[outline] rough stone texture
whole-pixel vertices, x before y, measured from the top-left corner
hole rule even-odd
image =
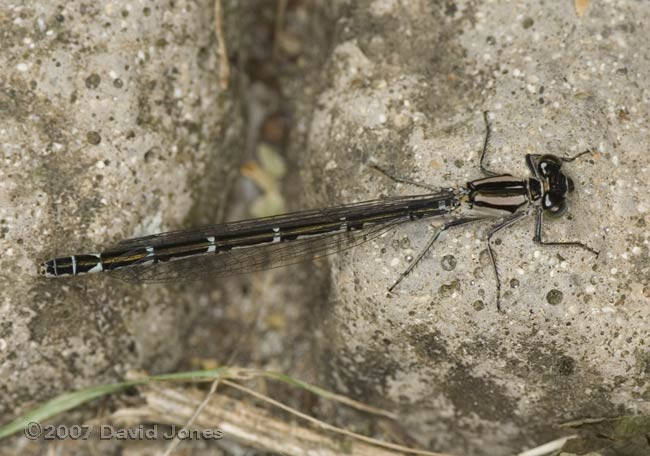
[[[584,17],[576,17],[570,2],[439,2],[383,0],[320,4],[339,19],[331,48],[327,36],[329,24],[310,32],[284,93],[303,107],[294,117],[297,136],[305,135],[307,148],[297,141],[293,148],[307,194],[303,205],[312,207],[419,191],[390,181],[367,167],[370,157],[399,174],[445,187],[478,177],[477,159],[484,133],[481,110],[491,110],[494,132],[488,163],[494,169],[525,174],[523,155],[530,152],[570,154],[592,146],[599,153],[566,167],[577,183],[570,216],[546,226],[547,239],[581,239],[603,252],[598,260],[579,250],[536,247],[532,242],[532,219],[499,234],[502,243],[496,247],[504,289],[504,315],[495,313],[493,280],[483,240],[487,224],[450,231],[390,299],[384,292],[433,232],[426,223],[405,225],[382,239],[335,257],[331,302],[318,302],[318,278],[303,266],[271,273],[251,285],[232,279],[223,295],[191,287],[127,287],[102,277],[52,282],[35,277],[36,263],[48,256],[95,248],[124,237],[212,220],[229,164],[232,136],[240,133],[232,100],[218,89],[211,2],[60,4],[19,6],[0,0],[1,61],[0,90],[0,368],[0,423],[59,392],[120,378],[130,366],[169,371],[182,355],[183,344],[204,348],[212,336],[217,349],[257,330],[237,356],[222,359],[235,364],[262,362],[300,377],[320,363],[334,386],[355,398],[401,411],[404,430],[422,445],[461,454],[507,454],[561,435],[554,423],[581,417],[648,412],[650,354],[647,321],[650,295],[648,252],[648,81],[648,7],[633,1],[594,2]],[[302,324],[321,339],[321,358],[312,357]],[[245,297],[225,309],[215,303],[239,293]],[[308,283],[315,299],[297,290],[295,283]],[[255,316],[248,327],[242,314]],[[199,355],[213,356],[214,346]]]
[[[54,280],[37,277],[37,263],[51,256],[94,251],[122,238],[214,220],[221,196],[226,194],[241,124],[229,92],[220,89],[212,1],[138,2],[14,2],[3,0],[0,7],[0,120],[0,375],[0,422],[4,422],[33,405],[60,392],[122,378],[129,368],[169,371],[183,353],[183,342],[202,303],[209,302],[201,287],[167,286],[132,287],[104,277]]]
[[[555,424],[572,419],[650,411],[650,272],[648,233],[650,199],[647,190],[649,160],[648,117],[650,9],[645,3],[629,1],[594,2],[584,16],[578,18],[571,2],[444,2],[370,0],[342,4],[334,46],[318,76],[302,90],[306,100],[296,132],[305,136],[308,153],[297,147],[304,183],[312,203],[327,204],[372,199],[381,195],[415,193],[419,190],[395,184],[366,166],[371,157],[397,174],[447,187],[479,177],[478,157],[484,133],[481,111],[490,110],[494,131],[488,163],[492,169],[525,176],[525,153],[570,155],[592,147],[597,153],[566,166],[577,183],[569,216],[545,225],[546,240],[581,240],[602,252],[598,259],[579,249],[536,246],[532,241],[534,221],[530,218],[499,234],[495,244],[503,286],[503,315],[495,311],[495,282],[485,250],[486,223],[449,232],[390,299],[385,291],[433,233],[426,222],[408,225],[335,259],[331,308],[321,349],[335,386],[359,399],[399,408],[404,426],[422,445],[463,454],[507,454],[563,435]]]

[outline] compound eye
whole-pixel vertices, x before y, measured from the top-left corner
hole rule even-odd
[[[546,215],[552,218],[556,218],[561,217],[567,213],[568,207],[567,201],[563,199],[552,203],[554,204],[544,208]]]
[[[566,179],[566,185],[569,193],[572,193],[575,189],[575,185],[572,179],[568,177]]]
[[[540,158],[538,165],[538,170],[542,176],[548,176],[558,172],[562,168],[562,163],[561,159],[553,155],[545,155]]]

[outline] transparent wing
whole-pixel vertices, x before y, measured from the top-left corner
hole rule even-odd
[[[338,220],[343,216],[353,216],[357,214],[364,214],[369,211],[380,212],[402,208],[406,205],[416,203],[420,201],[447,201],[454,198],[453,192],[447,190],[432,194],[403,196],[367,201],[323,209],[309,210],[274,216],[255,219],[231,222],[190,230],[173,231],[121,241],[107,250],[117,250],[134,249],[140,247],[155,246],[177,243],[189,240],[210,237],[210,236],[219,237],[236,233],[241,233],[254,230],[258,231],[269,228],[293,226],[297,223],[304,225],[315,223]],[[447,211],[441,209],[441,214]]]
[[[220,252],[202,254],[163,262],[153,263],[145,258],[141,263],[111,271],[111,275],[128,282],[139,283],[155,283],[200,280],[206,277],[223,277],[286,266],[304,261],[321,257],[357,246],[380,236],[409,219],[405,219],[382,225],[376,225],[363,230],[334,232],[280,243],[272,243]]]

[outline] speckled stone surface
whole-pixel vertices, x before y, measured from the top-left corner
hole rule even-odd
[[[93,252],[121,239],[206,222],[194,213],[213,219],[227,189],[241,124],[230,94],[218,87],[218,60],[212,2],[16,2],[0,1],[0,229],[0,422],[4,422],[38,402],[64,391],[123,378],[129,368],[167,371],[175,365],[183,349],[183,340],[197,315],[197,303],[205,300],[201,287],[165,286],[132,287],[104,277],[52,280],[37,276],[37,263],[55,255]]]
[[[595,154],[565,166],[576,183],[569,215],[545,226],[546,240],[581,240],[601,252],[597,259],[583,250],[540,246],[533,243],[534,220],[528,219],[497,235],[495,246],[503,286],[503,314],[496,313],[494,280],[485,249],[486,223],[448,232],[390,298],[385,291],[434,232],[426,222],[405,225],[387,236],[335,257],[331,308],[321,349],[333,384],[355,398],[399,409],[409,434],[433,449],[473,455],[509,454],[564,435],[556,424],[572,419],[650,412],[650,291],[648,170],[650,165],[648,50],[650,8],[644,2],[622,1],[594,2],[583,16],[576,15],[571,2],[441,2],[376,0],[350,3],[342,9],[331,54],[319,78],[303,92],[320,91],[314,104],[305,103],[305,122],[296,130],[305,134],[308,153],[300,152],[302,174],[311,199],[321,204],[359,201],[384,195],[415,193],[419,190],[395,184],[366,166],[372,158],[397,174],[446,187],[480,177],[478,158],[484,134],[481,111],[490,110],[494,132],[487,161],[491,169],[526,176],[525,153],[571,155],[591,147]]]

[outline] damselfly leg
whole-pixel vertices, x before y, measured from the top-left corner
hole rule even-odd
[[[503,312],[501,305],[501,282],[499,274],[495,255],[491,245],[491,239],[497,232],[514,224],[530,215],[530,211],[526,211],[515,213],[505,219],[501,222],[490,229],[487,234],[487,248],[494,274],[496,283],[496,302],[498,311]],[[584,244],[576,241],[560,242],[549,242],[542,240],[542,223],[544,211],[540,206],[536,210],[536,225],[534,242],[540,245],[551,246],[568,246],[579,247],[593,253],[597,257],[599,252]]]
[[[489,115],[488,111],[483,111],[483,117],[486,131],[482,151],[480,156],[479,165],[481,172],[487,176],[496,176],[500,174],[488,169],[484,165],[484,160],[486,152],[489,146],[489,141],[491,137],[491,127],[489,121],[488,115]]]
[[[544,241],[542,238],[543,223],[544,211],[541,207],[537,207],[536,224],[534,242],[540,245],[551,246],[569,246],[578,247],[588,251],[598,257],[599,253],[598,251],[581,242],[577,241],[565,241],[561,242],[555,241]]]
[[[543,158],[549,155],[535,154],[526,154],[526,162],[527,166],[533,175],[538,176],[538,164]],[[573,156],[565,157],[557,156],[553,156],[563,162],[567,163],[572,162],[578,158],[588,154],[594,153],[589,149],[588,149]]]
[[[412,271],[427,253],[442,233],[450,228],[474,222],[484,220],[484,218],[462,218],[445,223],[429,240],[425,246],[420,252],[416,258],[412,261],[408,267],[388,289],[391,293],[395,287],[408,275],[412,272]]]
[[[501,283],[499,275],[495,256],[491,244],[491,240],[494,234],[501,230],[510,226],[523,219],[530,214],[527,210],[522,212],[515,213],[501,221],[499,224],[493,226],[488,232],[486,238],[488,252],[494,272],[496,284],[496,303],[498,312],[503,312],[500,304],[501,292]]]
[[[593,151],[589,149],[586,150],[577,154],[573,156],[567,157],[559,157],[562,161],[567,162],[571,162],[584,155],[591,154],[593,153]]]
[[[417,256],[409,265],[406,270],[402,272],[396,281],[392,285],[388,287],[388,292],[392,293],[393,289],[408,275],[409,275],[431,248],[441,234],[443,232],[453,227],[480,220],[482,218],[472,218],[468,219],[462,218],[446,223],[434,233],[425,246],[421,250]],[[375,164],[371,164],[370,166],[383,174],[388,178],[396,182],[411,185],[433,191],[439,191],[440,189],[427,184],[415,181],[395,175]]]
[[[372,163],[368,166],[378,171],[384,175],[388,178],[396,182],[414,186],[428,190],[434,192],[440,191],[440,188],[429,185],[425,183],[420,182],[397,176],[393,174],[376,164]]]

